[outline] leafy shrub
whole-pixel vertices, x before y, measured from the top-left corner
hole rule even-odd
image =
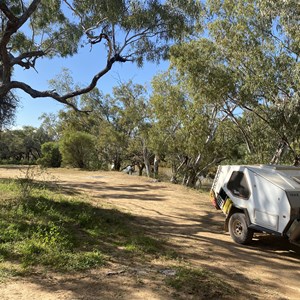
[[[62,157],[60,152],[58,143],[54,142],[46,142],[48,143],[44,143],[41,148],[42,153],[42,157],[37,161],[38,164],[44,167],[60,167],[61,165]]]
[[[60,149],[62,156],[62,161],[64,165],[70,165],[73,167],[79,168],[92,169],[97,159],[94,141],[94,137],[86,132],[81,132],[67,132],[62,138],[60,142]]]

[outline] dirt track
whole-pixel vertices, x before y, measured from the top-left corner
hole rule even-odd
[[[219,276],[226,279],[231,285],[245,292],[239,299],[300,299],[300,254],[298,250],[283,239],[262,235],[255,236],[252,246],[241,246],[233,243],[229,235],[223,232],[223,215],[212,207],[206,194],[201,194],[183,187],[167,183],[155,182],[145,178],[110,172],[86,172],[70,170],[55,170],[54,174],[64,188],[77,190],[88,194],[92,197],[92,201],[104,203],[128,212],[141,218],[140,223],[160,238],[166,238],[183,261],[194,267],[204,267],[215,272]],[[11,281],[0,285],[0,299],[6,299],[134,299],[174,299],[168,288],[161,285],[162,275],[157,272],[162,266],[162,262],[158,261],[147,265],[137,265],[131,266],[121,260],[112,262],[108,269],[95,270],[79,275],[37,274],[29,278],[21,278],[16,281]],[[7,169],[0,169],[0,177],[7,178],[16,175],[17,170]],[[193,299],[188,294],[185,299]],[[109,271],[114,276],[107,276]],[[231,299],[238,299],[235,295]]]

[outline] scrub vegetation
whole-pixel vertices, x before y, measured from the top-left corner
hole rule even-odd
[[[30,185],[30,193],[22,191],[25,179],[8,180],[2,179],[0,183],[1,198],[0,209],[0,247],[1,277],[6,276],[13,271],[7,269],[7,263],[17,266],[16,274],[27,272],[30,267],[37,266],[56,271],[77,271],[102,266],[110,257],[116,255],[119,251],[124,256],[164,255],[164,246],[163,242],[155,239],[143,232],[142,228],[135,226],[135,218],[130,215],[114,209],[93,206],[86,197],[72,196],[66,196],[55,186],[49,184],[32,181]]]
[[[295,295],[295,289],[298,285],[298,268],[299,256],[288,241],[261,235],[255,236],[251,246],[241,246],[234,243],[222,230],[224,221],[221,214],[217,214],[210,203],[208,194],[180,186],[116,172],[83,171],[76,169],[47,169],[48,176],[36,167],[25,167],[8,166],[0,168],[0,264],[1,298],[19,299],[20,293],[26,298],[57,299],[58,294],[66,299],[87,298],[93,299],[100,296],[106,299],[112,299],[130,297],[134,299],[246,299],[287,298]],[[283,276],[281,281],[276,287],[272,285],[276,275],[287,270],[293,277]]]
[[[181,263],[176,252],[168,245],[168,241],[155,237],[145,230],[136,217],[116,209],[94,204],[87,195],[78,195],[75,190],[68,190],[68,194],[55,183],[37,179],[44,173],[37,168],[27,167],[22,172],[22,178],[12,179],[0,179],[0,191],[2,196],[0,206],[0,283],[16,277],[30,276],[36,272],[76,273],[104,267],[112,260],[119,259],[128,261],[130,265],[135,265],[138,260],[144,263],[158,259],[164,262],[166,268],[172,268],[173,276],[164,278],[164,283],[178,293],[183,295],[187,293],[198,297],[203,296],[210,299],[215,296],[222,297],[228,295],[234,291],[232,287],[213,274],[203,269],[199,270],[183,267],[179,267]]]

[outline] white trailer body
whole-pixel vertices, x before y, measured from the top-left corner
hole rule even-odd
[[[228,229],[233,239],[237,242],[243,244],[250,242],[254,231],[266,232],[286,236],[294,243],[298,243],[300,239],[300,168],[283,166],[256,165],[227,165],[225,166],[219,166],[211,190],[211,197],[214,204],[217,209],[221,209],[226,215],[225,229]]]

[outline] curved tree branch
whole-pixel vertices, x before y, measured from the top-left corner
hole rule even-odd
[[[122,58],[118,56],[115,56],[108,60],[107,64],[103,70],[102,70],[94,76],[89,85],[83,88],[71,92],[61,96],[57,92],[53,91],[39,91],[22,82],[17,81],[13,81],[0,87],[0,94],[6,94],[9,90],[14,89],[20,89],[29,94],[31,97],[36,98],[40,97],[44,98],[46,97],[50,97],[63,104],[69,105],[78,112],[78,108],[75,105],[68,101],[67,100],[86,93],[90,92],[96,85],[99,79],[107,73],[111,68],[114,63],[118,61],[122,61]]]
[[[10,63],[11,67],[17,64],[27,69],[31,68],[29,67],[34,67],[36,59],[45,55],[46,55],[46,52],[41,50],[37,50],[39,51],[33,51],[24,53],[16,57],[11,56],[11,60]],[[26,61],[24,62],[23,60],[25,59]],[[32,62],[30,61],[31,59],[32,61]]]
[[[152,38],[156,36],[166,42],[166,46],[175,39],[175,35],[166,33],[173,30],[168,24],[168,18],[178,25],[183,25],[178,17],[178,13],[173,11],[169,12],[161,4],[153,5],[152,1],[141,1],[141,7],[129,9],[129,2],[125,1],[124,5],[128,5],[128,10],[117,20],[111,20],[105,15],[105,10],[101,13],[96,15],[92,8],[82,6],[78,2],[78,10],[73,1],[63,0],[59,2],[60,7],[54,8],[53,13],[60,13],[63,18],[51,18],[43,25],[35,24],[34,19],[31,25],[33,34],[30,42],[26,35],[26,39],[29,43],[14,48],[10,47],[14,42],[13,38],[18,31],[32,15],[43,2],[39,0],[26,1],[28,7],[24,7],[23,2],[19,3],[20,12],[16,17],[10,8],[13,4],[0,0],[0,10],[2,14],[4,26],[0,40],[0,97],[4,96],[13,89],[20,89],[34,98],[41,97],[41,98],[50,97],[59,102],[70,106],[77,110],[71,99],[89,92],[95,88],[100,78],[110,71],[115,62],[126,62],[146,58],[150,60],[155,56],[160,57],[159,51],[163,46]],[[50,46],[58,50],[52,54],[59,54],[63,57],[69,54],[75,54],[79,39],[85,34],[91,45],[99,43],[106,39],[105,44],[108,48],[107,56],[104,68],[91,78],[90,83],[86,86],[64,94],[60,94],[52,90],[41,91],[30,86],[24,82],[14,81],[11,75],[14,66],[20,66],[27,69],[34,68],[36,59],[43,56],[52,56]],[[74,14],[72,20],[61,11],[62,1]],[[145,9],[145,18],[137,23],[137,18]],[[63,36],[64,25],[73,25],[66,30],[70,35]],[[120,31],[126,38],[119,44],[116,38],[121,38]],[[41,38],[40,46],[36,47],[35,38]],[[67,38],[72,38],[66,46],[62,45]],[[37,16],[43,17],[43,11],[37,11]],[[74,24],[75,30],[74,37],[70,32]],[[61,43],[52,45],[52,39]],[[154,55],[146,55],[151,51],[155,51]],[[46,41],[43,40],[44,34],[48,37]],[[73,19],[75,14],[76,24]],[[49,25],[49,30],[44,27]],[[43,45],[48,49],[42,49]],[[90,14],[94,17],[89,19]]]
[[[69,102],[54,91],[39,91],[34,89],[30,86],[22,82],[16,81],[11,81],[9,84],[9,90],[12,89],[20,89],[22,90],[31,96],[31,97],[36,98],[40,97],[44,98],[46,97],[50,97],[63,104],[69,105],[70,106],[76,110],[78,110],[77,107],[70,102]],[[6,86],[2,87],[3,88]]]
[[[0,4],[0,9],[9,20],[13,23],[17,22],[18,20],[18,19],[7,6],[5,2],[4,4],[4,1],[1,1]]]

